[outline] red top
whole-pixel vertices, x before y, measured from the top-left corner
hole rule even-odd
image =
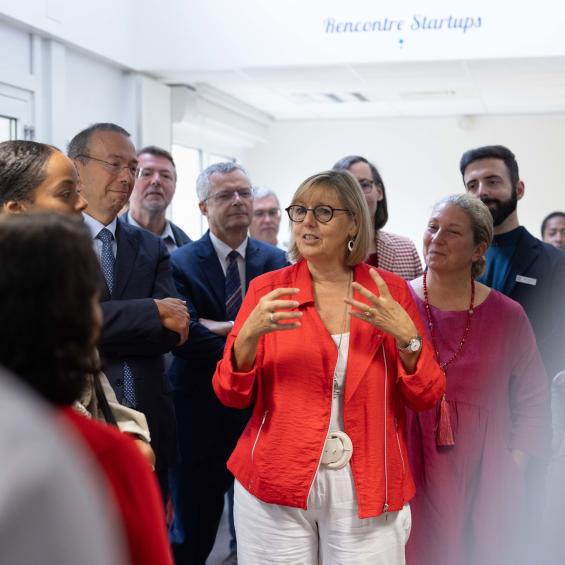
[[[164,512],[157,484],[150,467],[133,442],[115,428],[87,418],[77,413],[70,406],[61,409],[62,416],[79,434],[94,456],[109,484],[113,493],[116,504],[123,523],[130,555],[130,563],[136,565],[168,565],[173,563],[167,536]]]
[[[213,386],[221,402],[228,406],[243,408],[254,402],[253,414],[228,463],[229,469],[249,492],[264,502],[306,508],[310,488],[316,474],[330,423],[333,373],[337,358],[337,348],[316,311],[310,274],[306,263],[302,261],[295,265],[257,277],[251,283],[213,378]],[[414,374],[407,374],[400,360],[395,339],[365,322],[352,316],[343,406],[344,430],[353,442],[352,470],[361,518],[376,516],[386,510],[397,511],[414,495],[414,485],[408,466],[404,434],[406,405],[415,410],[431,408],[444,392],[445,378],[435,360],[430,344],[426,338]],[[301,291],[290,299],[299,301],[302,327],[290,331],[272,332],[260,338],[254,369],[246,373],[235,372],[231,363],[233,342],[243,324],[261,297],[280,287],[296,287]],[[406,283],[394,274],[378,270],[392,295],[407,311],[424,337],[423,327]],[[362,264],[355,267],[354,280],[378,295],[378,290],[369,273],[369,265]],[[354,293],[357,300],[368,302],[360,294]]]

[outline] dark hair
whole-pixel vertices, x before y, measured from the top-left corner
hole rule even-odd
[[[388,211],[385,186],[381,176],[375,165],[362,156],[355,155],[351,155],[342,158],[333,165],[333,170],[348,170],[353,165],[360,162],[368,165],[371,171],[374,183],[381,186],[383,196],[382,200],[378,202],[377,209],[375,215],[374,222],[375,230],[378,230],[384,227],[388,220]]]
[[[30,199],[34,190],[46,179],[46,165],[52,155],[57,149],[49,145],[31,141],[13,140],[0,143],[0,206],[10,201],[21,201]]]
[[[93,305],[102,286],[101,271],[92,247],[91,235],[81,218],[52,214],[17,214],[0,217],[0,344],[0,363],[11,370],[43,397],[53,403],[61,405],[71,404],[79,398],[88,375],[99,370],[95,355],[95,342],[94,338],[95,316]]]
[[[463,177],[465,170],[470,164],[476,161],[484,159],[497,159],[502,160],[505,164],[510,176],[510,180],[513,188],[515,188],[520,179],[518,165],[514,153],[504,146],[500,145],[492,145],[490,146],[484,146],[466,151],[462,156],[460,162],[460,171]]]
[[[72,138],[68,145],[67,151],[68,155],[72,160],[78,158],[82,155],[88,155],[90,138],[95,132],[110,132],[117,133],[129,138],[130,134],[122,127],[112,123],[96,123],[81,131]]]
[[[546,227],[549,220],[560,217],[565,218],[565,212],[557,211],[556,211],[547,215],[543,220],[541,226],[541,237],[543,238]]]
[[[167,159],[172,165],[176,171],[176,166],[172,156],[169,152],[164,149],[160,148],[156,146],[146,146],[137,153],[138,158],[143,154],[147,154],[151,155],[155,157],[159,157]]]

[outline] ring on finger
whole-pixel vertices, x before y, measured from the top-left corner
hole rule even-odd
[[[371,309],[369,308],[365,310],[364,309],[363,315],[368,318],[373,316]]]
[[[269,321],[271,324],[276,323],[275,319],[274,318],[274,313],[272,312],[270,312],[269,317]]]

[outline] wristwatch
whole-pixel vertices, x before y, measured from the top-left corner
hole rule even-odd
[[[410,353],[414,353],[420,351],[422,347],[422,340],[421,336],[417,335],[411,338],[408,342],[406,346],[403,347],[397,346],[398,350],[402,352]]]

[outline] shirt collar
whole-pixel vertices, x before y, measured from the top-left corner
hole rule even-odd
[[[117,225],[117,216],[107,225],[103,224],[91,216],[84,212],[83,213],[83,218],[85,222],[91,233],[93,239],[95,239],[99,232],[104,228],[108,229],[112,234],[115,240],[116,227]]]
[[[159,236],[160,237],[165,240],[169,237],[174,243],[175,239],[170,222],[166,219],[164,229]],[[146,229],[137,222],[130,212],[128,215],[128,222],[132,225],[141,229]]]
[[[212,244],[219,258],[225,262],[227,261],[227,256],[233,249],[217,237],[210,231],[209,233]],[[242,243],[235,250],[245,259],[248,237],[246,237]]]

